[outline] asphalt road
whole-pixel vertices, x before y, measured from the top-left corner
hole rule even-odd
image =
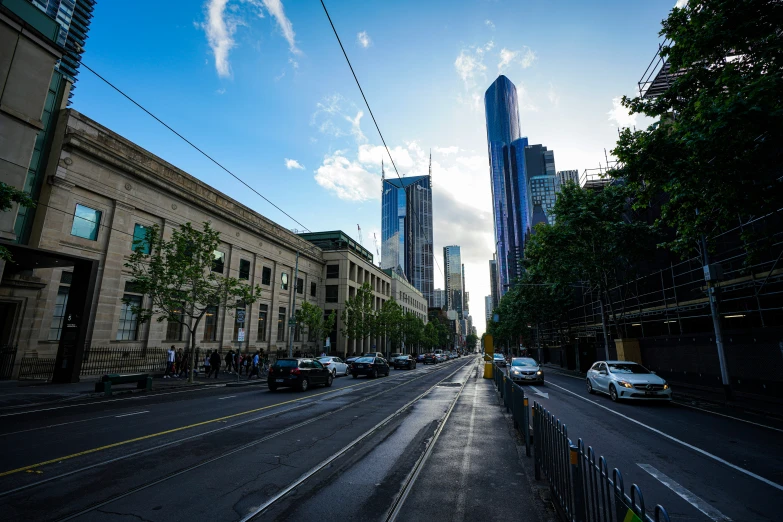
[[[783,422],[747,413],[718,409],[695,403],[613,403],[608,396],[587,394],[584,379],[545,370],[546,384],[524,386],[526,395],[540,403],[567,426],[569,437],[574,441],[580,438],[608,461],[610,469],[617,467],[622,472],[627,491],[631,483],[641,487],[648,512],[658,503],[668,510],[672,521],[779,521],[783,504]]]
[[[473,485],[491,473],[522,477],[510,437],[482,420],[482,405],[491,398],[489,385],[479,377],[478,358],[470,357],[408,371],[392,371],[391,376],[374,379],[338,378],[332,388],[315,388],[303,393],[285,390],[270,392],[263,386],[190,390],[0,413],[0,512],[3,520],[147,520],[152,521],[197,520],[301,520],[324,519],[361,520],[398,520],[472,520],[475,509],[465,500],[435,514],[416,509],[427,495],[441,487],[456,494],[463,483]],[[481,460],[468,454],[462,441],[474,432],[498,439],[495,450]],[[497,486],[487,482],[472,494],[497,495]],[[508,518],[515,511],[507,505],[497,508],[497,517]],[[448,469],[455,454],[459,463],[455,469]]]

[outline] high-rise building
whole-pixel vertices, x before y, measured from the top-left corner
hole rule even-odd
[[[448,310],[452,310],[457,312],[457,319],[462,319],[463,309],[463,292],[461,262],[461,254],[460,247],[456,245],[452,245],[444,247],[444,283]]]
[[[462,285],[463,307],[463,311],[466,316],[469,312],[469,295],[466,289],[465,266],[466,265],[462,264],[461,272],[462,278]]]
[[[492,295],[485,296],[485,317],[487,321],[487,322],[491,321],[493,310],[492,297]]]
[[[382,253],[381,268],[401,271],[412,285],[424,295],[430,307],[434,306],[433,297],[434,282],[433,259],[432,193],[431,170],[429,175],[398,178],[386,178],[382,167]]]
[[[520,263],[524,250],[524,241],[530,227],[530,215],[525,156],[527,138],[521,137],[516,87],[507,77],[500,75],[485,93],[485,110],[493,205],[493,213],[498,281],[498,299],[507,291],[511,283],[520,273]]]
[[[433,308],[443,309],[447,304],[445,290],[441,289],[436,289],[433,291],[433,295],[432,304],[428,307]]]
[[[543,210],[549,224],[554,224],[553,210],[556,196],[560,189],[560,181],[555,169],[554,152],[541,145],[530,145],[525,148],[525,162],[529,189],[528,193],[531,225],[534,212],[537,205]]]
[[[498,308],[499,304],[500,295],[499,284],[497,266],[497,262],[493,255],[493,259],[489,261],[490,279],[490,286],[492,301],[492,309]]]
[[[574,183],[578,186],[579,184],[579,170],[565,170],[563,171],[558,171],[557,174],[558,179],[561,186],[570,181]]]
[[[57,21],[60,26],[57,43],[65,48],[66,52],[58,63],[56,67],[68,80],[75,84],[80,62],[80,57],[86,42],[96,0],[27,0]],[[73,88],[72,86],[69,97],[73,95]]]

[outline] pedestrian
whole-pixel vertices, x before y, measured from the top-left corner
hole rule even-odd
[[[232,349],[225,355],[225,360],[226,366],[225,370],[230,374],[232,372],[234,353]]]
[[[210,365],[211,356],[210,355],[207,350],[205,355],[204,364],[204,374],[205,378],[207,378],[211,372]]]
[[[251,379],[253,375],[256,375],[260,380],[259,365],[259,353],[258,351],[253,355],[252,360],[252,367],[250,375],[249,374],[248,379]]]
[[[172,344],[167,353],[167,365],[166,370],[164,374],[164,379],[169,378],[170,375],[173,376],[175,362],[176,360],[176,353],[175,348]]]
[[[183,367],[183,352],[182,348],[179,348],[176,354],[174,374],[173,377],[178,378],[180,374]]]
[[[233,360],[233,364],[236,372],[238,373],[236,374],[240,374],[240,364],[241,354],[239,350],[237,350],[234,354]]]
[[[244,355],[243,359],[243,363],[245,368],[245,373],[249,378],[252,362],[252,355],[248,352]]]
[[[182,355],[181,354],[181,359],[179,375],[181,377],[187,377],[189,373],[189,363],[190,355],[189,351],[181,351]]]
[[[219,371],[221,364],[221,358],[217,350],[214,350],[210,358],[210,376],[213,372],[216,380],[217,380]]]

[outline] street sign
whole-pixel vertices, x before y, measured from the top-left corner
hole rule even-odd
[[[237,340],[239,342],[244,342],[245,340],[245,330],[244,328],[240,328],[238,329]]]
[[[296,324],[296,319],[294,318],[289,318],[288,325],[290,327],[294,327]]]
[[[243,309],[238,309],[236,312],[236,322],[239,324],[243,324],[245,321],[245,310]]]

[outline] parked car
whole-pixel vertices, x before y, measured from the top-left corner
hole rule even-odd
[[[503,354],[497,353],[495,353],[493,357],[493,361],[497,366],[501,367],[505,367],[506,365],[506,360]]]
[[[361,357],[376,357],[385,358],[384,354],[381,352],[366,352],[368,353],[363,353]]]
[[[330,370],[335,378],[339,375],[343,375],[345,376],[349,375],[349,365],[340,358],[338,357],[326,356],[328,357],[321,357],[317,360]]]
[[[512,358],[509,370],[509,376],[512,382],[527,383],[538,382],[542,384],[544,383],[544,376],[543,369],[538,362],[531,358],[525,357],[519,357],[515,358]]]
[[[349,368],[352,363],[359,358],[363,356],[360,355],[353,355],[355,356],[347,357],[345,361]]]
[[[411,369],[415,369],[417,362],[413,356],[409,355],[400,355],[392,360],[392,364],[395,369],[400,369],[404,368]]]
[[[456,351],[452,351],[454,352],[450,352],[449,357],[449,359],[454,359],[458,358],[458,355]]]
[[[322,364],[318,360],[312,359],[283,358],[278,360],[270,368],[268,374],[268,387],[270,391],[275,391],[279,388],[284,387],[293,387],[305,392],[311,385],[324,385],[328,387],[332,386],[334,377],[331,372]]]
[[[437,355],[433,353],[427,353],[429,354],[425,354],[423,362],[425,365],[428,364],[436,364],[440,362],[440,361]]]
[[[394,352],[392,353],[391,353],[388,359],[388,361],[394,361],[394,359],[405,354],[401,353],[402,352]]]
[[[423,365],[426,354],[418,354],[416,357],[417,362],[422,363]]]
[[[386,360],[381,357],[361,357],[352,363],[351,368],[351,373],[355,379],[356,378],[361,375],[365,375],[369,377],[375,378],[381,375],[389,375],[390,369]]]
[[[623,399],[640,400],[646,399],[672,401],[672,390],[666,381],[641,365],[633,362],[625,361],[597,361],[587,373],[586,385],[589,393],[598,392],[608,394],[613,402]]]
[[[443,353],[436,353],[435,355],[439,363],[440,362],[444,362],[448,360],[448,358],[447,354]]]

